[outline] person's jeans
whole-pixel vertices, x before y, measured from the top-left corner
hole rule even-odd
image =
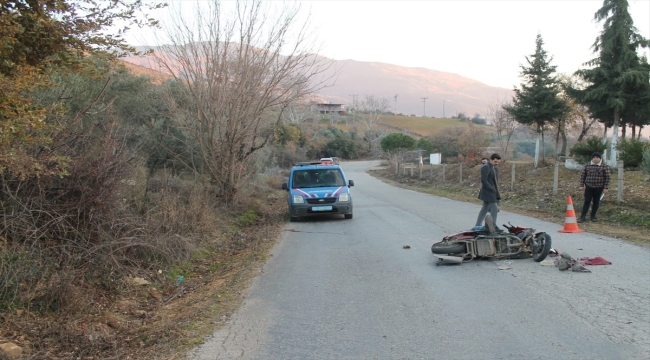
[[[489,212],[494,220],[494,225],[497,226],[497,214],[499,210],[496,202],[490,203],[484,201],[480,211],[477,219],[476,226],[482,226],[486,215]]]
[[[585,190],[584,194],[585,198],[580,218],[584,219],[588,212],[590,205],[593,200],[593,205],[591,211],[591,217],[593,218],[595,217],[599,207],[600,198],[605,188],[596,188],[585,186]]]

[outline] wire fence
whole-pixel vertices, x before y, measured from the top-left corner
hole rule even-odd
[[[413,178],[436,183],[454,183],[464,186],[473,186],[481,182],[480,173],[481,164],[458,163],[430,165],[411,162],[394,162],[389,165],[394,169],[394,174],[400,177]],[[499,166],[499,174],[500,188],[514,191],[517,186],[526,186],[526,184],[520,181],[522,177],[518,178],[518,172],[525,173],[542,169],[535,168],[532,163],[510,161]],[[578,185],[581,168],[571,169],[565,167],[561,161],[557,161],[543,168],[553,167],[553,177],[548,182],[548,186],[553,195],[557,195],[560,189]],[[619,161],[616,168],[611,169],[611,176],[610,189],[616,191],[618,204],[623,201],[625,171],[623,161]],[[573,173],[576,182],[568,184],[560,184],[560,171]]]

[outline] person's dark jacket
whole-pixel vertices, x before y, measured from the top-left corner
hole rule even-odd
[[[501,199],[500,194],[498,188],[498,169],[488,162],[481,167],[481,188],[479,193],[478,198],[486,202],[491,203],[497,202]]]

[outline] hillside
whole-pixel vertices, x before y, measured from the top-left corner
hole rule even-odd
[[[366,62],[351,60],[335,61],[330,71],[339,71],[334,86],[321,90],[320,95],[328,102],[350,104],[352,100],[352,95],[358,95],[357,99],[361,100],[364,94],[372,94],[376,96],[385,97],[391,100],[391,110],[408,115],[413,114],[421,118],[426,105],[426,116],[443,117],[449,118],[459,112],[463,112],[470,116],[476,113],[486,115],[487,107],[498,100],[512,97],[512,91],[508,89],[489,86],[480,82],[456,74],[443,72],[424,68],[411,68],[376,62]],[[425,103],[421,98],[427,98]]]
[[[406,131],[411,134],[417,136],[430,136],[434,135],[444,128],[455,127],[465,127],[469,126],[469,122],[463,122],[457,119],[443,118],[427,118],[407,116],[401,116],[385,116],[380,119],[380,124],[385,125],[390,128]]]
[[[139,76],[142,75],[152,78],[154,83],[159,84],[166,80],[171,78],[171,76],[156,70],[152,69],[152,68],[139,65],[126,61],[122,61],[122,64],[134,74]]]
[[[449,118],[461,111],[471,116],[478,113],[484,116],[489,105],[495,102],[512,96],[512,90],[489,86],[480,82],[456,74],[421,68],[411,68],[382,63],[350,60],[332,60],[332,65],[322,76],[335,78],[334,85],[321,90],[318,94],[324,101],[352,105],[352,94],[361,102],[365,94],[388,98],[391,105],[391,110],[408,115],[422,116],[424,111],[427,117]],[[132,56],[121,59],[128,63],[155,70],[155,64],[150,56]],[[427,98],[425,103],[421,98]]]

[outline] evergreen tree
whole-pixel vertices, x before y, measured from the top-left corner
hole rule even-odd
[[[411,136],[400,133],[392,133],[382,138],[380,143],[382,150],[388,153],[395,153],[399,154],[403,151],[411,150],[415,149],[416,145],[416,140]]]
[[[536,39],[536,50],[534,54],[526,58],[529,66],[521,65],[521,76],[525,80],[521,85],[521,89],[514,88],[515,94],[512,105],[503,106],[505,110],[513,116],[517,122],[528,125],[535,126],[542,138],[542,144],[544,144],[544,127],[557,121],[570,111],[565,101],[560,98],[560,82],[555,76],[556,66],[551,65],[552,57],[550,59],[543,47],[544,41],[539,33]],[[546,153],[543,148],[542,154]]]
[[[646,78],[640,82],[639,90],[635,93],[631,100],[626,106],[625,110],[621,114],[621,119],[624,126],[630,126],[632,129],[632,138],[639,136],[643,127],[650,124],[650,81],[648,78],[648,74],[650,74],[650,66],[645,56],[642,56],[639,64],[639,70],[641,75],[645,74]],[[636,132],[637,126],[639,129],[638,133]],[[623,132],[623,136],[625,137],[625,132]]]
[[[599,119],[607,126],[611,124],[613,132],[610,150],[610,155],[614,152],[621,116],[625,114],[630,117],[637,113],[642,114],[642,111],[632,111],[642,100],[638,98],[643,95],[647,89],[649,80],[648,75],[647,61],[642,61],[637,54],[637,49],[648,46],[648,41],[639,34],[628,11],[629,5],[627,0],[604,0],[603,5],[595,14],[594,19],[599,22],[604,21],[603,30],[591,48],[599,55],[585,64],[592,68],[576,71],[589,85],[585,89],[578,91],[578,100],[589,107],[592,113],[599,114]],[[616,159],[613,156],[611,166]],[[606,114],[606,118],[600,117]]]

